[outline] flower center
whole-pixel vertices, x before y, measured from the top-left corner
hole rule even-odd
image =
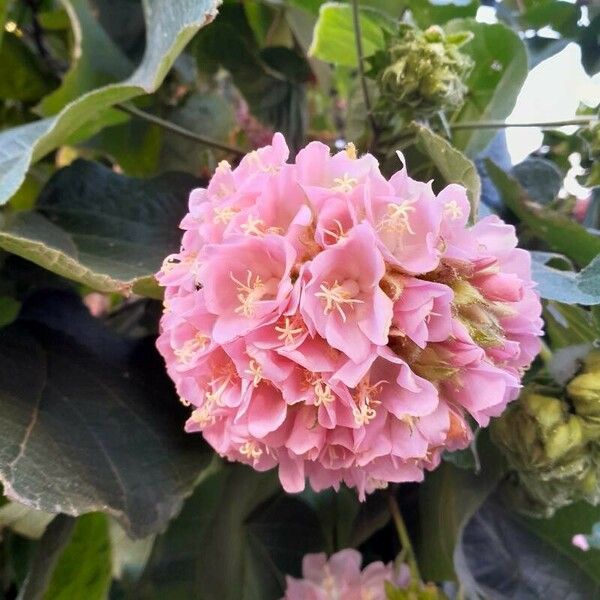
[[[190,364],[196,356],[198,352],[204,351],[210,339],[208,336],[200,332],[197,332],[194,337],[186,341],[181,348],[173,350],[178,362],[184,364]]]
[[[456,200],[448,201],[444,206],[444,214],[448,215],[451,220],[455,220],[463,216],[463,211],[459,206]]]
[[[355,422],[358,426],[367,425],[376,417],[377,413],[374,407],[382,403],[376,399],[380,392],[383,384],[388,382],[385,380],[381,380],[374,384],[370,384],[368,376],[358,384],[356,391],[356,397],[357,405],[353,407],[353,414]]]
[[[216,224],[226,224],[230,222],[239,211],[239,209],[232,207],[216,207],[213,209],[214,215],[213,222]]]
[[[295,340],[295,336],[302,334],[304,330],[302,326],[294,326],[300,324],[294,319],[290,319],[290,317],[285,317],[284,326],[275,326],[275,331],[279,333],[276,339],[283,341],[284,344],[287,345],[293,344]]]
[[[233,276],[230,271],[230,277],[237,285],[236,291],[238,292],[237,297],[239,304],[234,311],[237,314],[241,314],[247,318],[254,317],[256,312],[256,303],[263,299],[264,295],[272,295],[276,292],[277,286],[277,279],[271,278],[265,285],[259,275],[254,275],[249,269],[247,272],[246,284],[242,282]]]
[[[262,369],[261,365],[255,360],[251,359],[249,362],[249,368],[244,372],[252,376],[252,381],[253,387],[257,387],[263,378]]]
[[[343,306],[348,304],[352,309],[355,304],[361,304],[365,302],[354,297],[359,293],[360,289],[357,283],[352,280],[347,280],[340,285],[336,279],[331,286],[324,282],[320,286],[321,291],[316,293],[315,296],[322,299],[325,303],[324,314],[327,315],[336,309],[345,324],[346,316]]]
[[[323,229],[324,233],[330,236],[334,239],[336,243],[343,239],[347,237],[347,235],[343,228],[342,224],[338,219],[334,219],[333,224],[337,226],[338,232],[333,231],[328,229]]]
[[[253,441],[247,441],[240,447],[239,452],[244,456],[251,459],[256,460],[263,454],[263,450]]]
[[[313,387],[315,396],[314,406],[318,406],[325,405],[333,401],[334,399],[331,388],[321,379],[319,379],[313,383]]]
[[[400,233],[407,231],[413,236],[415,233],[411,226],[409,219],[409,214],[415,212],[416,208],[411,204],[414,204],[415,200],[405,200],[400,203],[389,203],[387,206],[387,214],[381,221],[378,227],[378,229]]]
[[[334,178],[333,182],[335,185],[331,189],[335,191],[339,191],[343,193],[347,193],[351,192],[358,182],[357,178],[351,177],[348,173],[344,173],[343,177],[339,178]]]

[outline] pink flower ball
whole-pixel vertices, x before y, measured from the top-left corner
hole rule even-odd
[[[278,466],[282,485],[289,493],[303,490],[306,477],[316,491],[343,483],[357,487],[361,496],[390,482],[418,481],[439,463],[442,451],[466,447],[472,438],[468,416],[484,427],[519,393],[521,375],[539,351],[541,305],[530,276],[530,255],[516,246],[515,230],[494,215],[468,226],[470,208],[464,188],[452,183],[435,196],[430,185],[411,179],[404,168],[387,180],[370,154],[357,158],[353,146],[332,156],[327,146],[312,141],[291,164],[282,134],[274,134],[272,144],[246,155],[236,169],[222,161],[206,189],[193,190],[183,223],[182,251],[167,258],[157,276],[166,293],[158,346],[183,403],[192,407],[186,430],[201,433],[220,455],[263,471]]]
[[[337,598],[347,600],[386,600],[385,583],[387,581],[398,587],[406,587],[411,579],[407,565],[402,565],[396,574],[392,563],[385,564],[379,561],[369,564],[365,569],[361,571],[362,556],[357,550],[345,549],[333,555],[327,561],[326,554],[309,554],[304,557],[302,568],[303,579],[297,579],[290,577],[286,577],[286,591],[283,600],[328,600],[332,598]]]

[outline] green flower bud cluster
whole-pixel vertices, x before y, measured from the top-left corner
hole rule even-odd
[[[513,497],[524,511],[537,515],[550,516],[555,510],[578,500],[585,500],[593,504],[600,503],[600,353],[594,352],[587,357],[582,371],[568,383],[562,397],[537,393],[535,389],[525,389],[518,400],[512,404],[502,416],[493,423],[491,431],[493,440],[506,457],[511,467],[517,474],[517,485],[510,490]]]
[[[404,23],[399,26],[397,34],[387,37],[385,50],[378,51],[370,60],[372,69],[369,74],[377,80],[379,91],[377,111],[383,113],[408,111],[410,118],[430,116],[440,110],[457,108],[463,103],[465,95],[468,90],[464,82],[473,65],[471,58],[459,51],[460,47],[472,38],[471,32],[447,34],[438,26],[432,26],[424,31]]]

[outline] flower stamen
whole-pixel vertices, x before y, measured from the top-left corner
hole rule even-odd
[[[456,200],[448,201],[444,206],[444,214],[447,214],[451,220],[455,220],[463,216],[463,212],[461,208],[458,204]]]
[[[302,334],[304,330],[302,326],[298,327],[293,327],[294,324],[290,317],[285,317],[285,322],[283,327],[279,326],[275,326],[275,331],[281,334],[276,339],[283,341],[284,345],[289,345],[293,344],[295,340],[295,336]]]
[[[343,308],[343,304],[348,304],[352,309],[355,304],[361,304],[365,301],[353,297],[359,292],[358,284],[353,281],[347,281],[341,286],[336,279],[331,287],[324,283],[320,285],[320,292],[315,293],[315,296],[322,299],[325,303],[324,314],[327,315],[336,309],[345,324],[346,321],[346,315]]]
[[[240,281],[230,272],[230,277],[237,285],[237,299],[240,304],[234,311],[237,315],[241,313],[244,317],[249,318],[255,316],[255,305],[262,297],[266,291],[265,287],[259,275],[254,276],[254,282],[252,282],[253,274],[248,270],[245,284]]]
[[[252,385],[256,388],[263,379],[262,367],[256,360],[252,359],[249,362],[249,368],[244,372],[252,376]]]
[[[239,209],[232,207],[216,207],[213,209],[214,215],[213,222],[216,224],[226,224],[230,222],[235,216],[239,211]]]
[[[358,179],[351,177],[348,173],[344,173],[343,177],[339,178],[334,178],[333,182],[335,185],[331,189],[335,191],[339,191],[343,193],[347,193],[351,192],[358,183]]]
[[[411,204],[414,204],[415,200],[405,200],[400,203],[389,203],[387,207],[387,214],[381,221],[377,229],[386,229],[384,230],[400,233],[407,231],[412,235],[416,235],[411,226],[409,219],[410,213],[415,212],[416,208]]]
[[[255,442],[251,441],[247,441],[239,448],[239,452],[244,456],[251,459],[255,460],[259,459],[263,455],[263,451]]]

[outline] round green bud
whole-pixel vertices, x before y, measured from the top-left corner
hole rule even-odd
[[[396,34],[387,38],[385,50],[377,52],[371,59],[371,70],[369,74],[377,79],[379,91],[378,111],[396,113],[404,109],[408,111],[411,117],[424,117],[445,109],[455,109],[461,105],[468,90],[465,81],[473,65],[471,58],[459,51],[460,47],[472,37],[469,32],[447,35],[439,26],[433,26],[424,31],[418,29],[407,24],[401,24]]]
[[[586,419],[598,420],[600,423],[600,371],[585,372],[572,379],[567,385],[567,393],[573,403],[576,413]]]
[[[514,484],[510,490],[510,495],[519,507],[527,513],[550,515],[556,509],[579,499],[584,499],[594,503],[600,500],[599,474],[600,454],[590,440],[588,425],[585,417],[571,412],[568,404],[565,400],[526,389],[501,417],[493,423],[491,431],[493,440],[506,457],[515,474]]]

